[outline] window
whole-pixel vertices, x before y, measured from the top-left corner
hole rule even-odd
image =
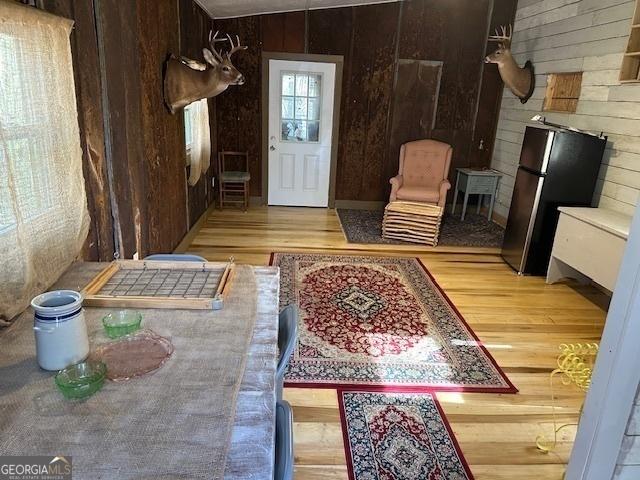
[[[186,163],[189,168],[188,183],[191,186],[195,185],[201,177],[201,174],[205,174],[210,166],[211,147],[210,144],[210,132],[208,108],[208,100],[205,98],[190,104],[184,108],[185,140],[186,154]]]
[[[319,142],[320,103],[321,99],[321,74],[283,72],[281,78],[281,132],[283,141],[300,142]]]
[[[87,236],[89,223],[82,165],[82,159],[69,36],[73,22],[15,2],[0,2],[0,132],[0,260],[0,319],[9,320],[24,309],[32,298],[51,286],[80,253]]]
[[[187,165],[191,162],[189,157],[191,149],[193,138],[193,131],[192,133],[193,125],[193,120],[194,110],[191,103],[184,108],[184,118],[185,140],[185,145],[187,156]]]
[[[39,87],[44,79],[35,72],[37,77],[35,82],[29,81],[14,71],[11,67],[20,63],[27,57],[24,43],[16,37],[0,33],[0,83],[3,87],[0,97],[0,125],[2,129],[4,148],[0,149],[0,172],[8,172],[0,176],[0,184],[3,191],[8,192],[10,188],[14,189],[15,195],[0,195],[0,232],[15,228],[17,223],[16,211],[22,221],[32,219],[52,207],[51,191],[49,179],[49,163],[46,156],[46,142],[47,136],[44,131],[48,126],[43,121],[46,117],[38,115],[34,104],[22,100],[38,94],[32,90]],[[12,181],[10,186],[9,181],[10,176]]]
[[[580,96],[582,77],[582,72],[577,72],[573,73],[564,73],[550,74],[548,77],[546,93],[543,107],[543,111],[549,111],[575,113],[577,109],[578,101]]]

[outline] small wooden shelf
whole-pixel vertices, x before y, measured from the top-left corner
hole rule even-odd
[[[640,0],[636,0],[635,8],[626,50],[624,54],[619,77],[620,83],[631,83],[640,82],[640,9],[639,4]]]

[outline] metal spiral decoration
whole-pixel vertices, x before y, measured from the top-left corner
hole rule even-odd
[[[536,440],[537,448],[546,453],[553,451],[557,444],[557,439],[559,431],[566,427],[577,424],[573,423],[557,426],[555,410],[555,399],[553,387],[553,380],[556,375],[561,375],[561,380],[563,385],[567,385],[574,384],[583,391],[587,391],[590,386],[594,362],[599,348],[597,343],[578,343],[574,344],[561,344],[559,348],[561,352],[557,360],[558,367],[550,373],[551,404],[553,416],[554,432],[554,437],[552,441],[549,440],[543,435],[538,436]]]

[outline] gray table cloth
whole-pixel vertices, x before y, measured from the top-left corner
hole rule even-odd
[[[84,401],[65,401],[53,383],[53,374],[37,368],[32,328],[32,313],[29,309],[0,337],[0,455],[73,455],[74,477],[79,479],[120,478],[143,479],[184,478],[271,479],[273,474],[274,426],[274,377],[277,353],[278,273],[274,268],[237,268],[233,286],[221,311],[142,309],[144,326],[170,339],[176,348],[172,358],[155,373],[122,383],[107,382],[101,391]],[[80,290],[105,264],[82,263],[72,266],[55,287]],[[101,318],[109,310],[100,308],[85,308],[90,337],[98,338]]]

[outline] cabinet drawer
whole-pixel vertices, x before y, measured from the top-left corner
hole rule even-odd
[[[608,289],[613,290],[626,244],[625,240],[597,227],[565,214],[561,213],[553,245],[552,255],[567,264],[589,277],[594,281]]]
[[[497,180],[497,177],[489,176],[476,176],[461,174],[458,189],[471,194],[489,194],[494,193]]]

